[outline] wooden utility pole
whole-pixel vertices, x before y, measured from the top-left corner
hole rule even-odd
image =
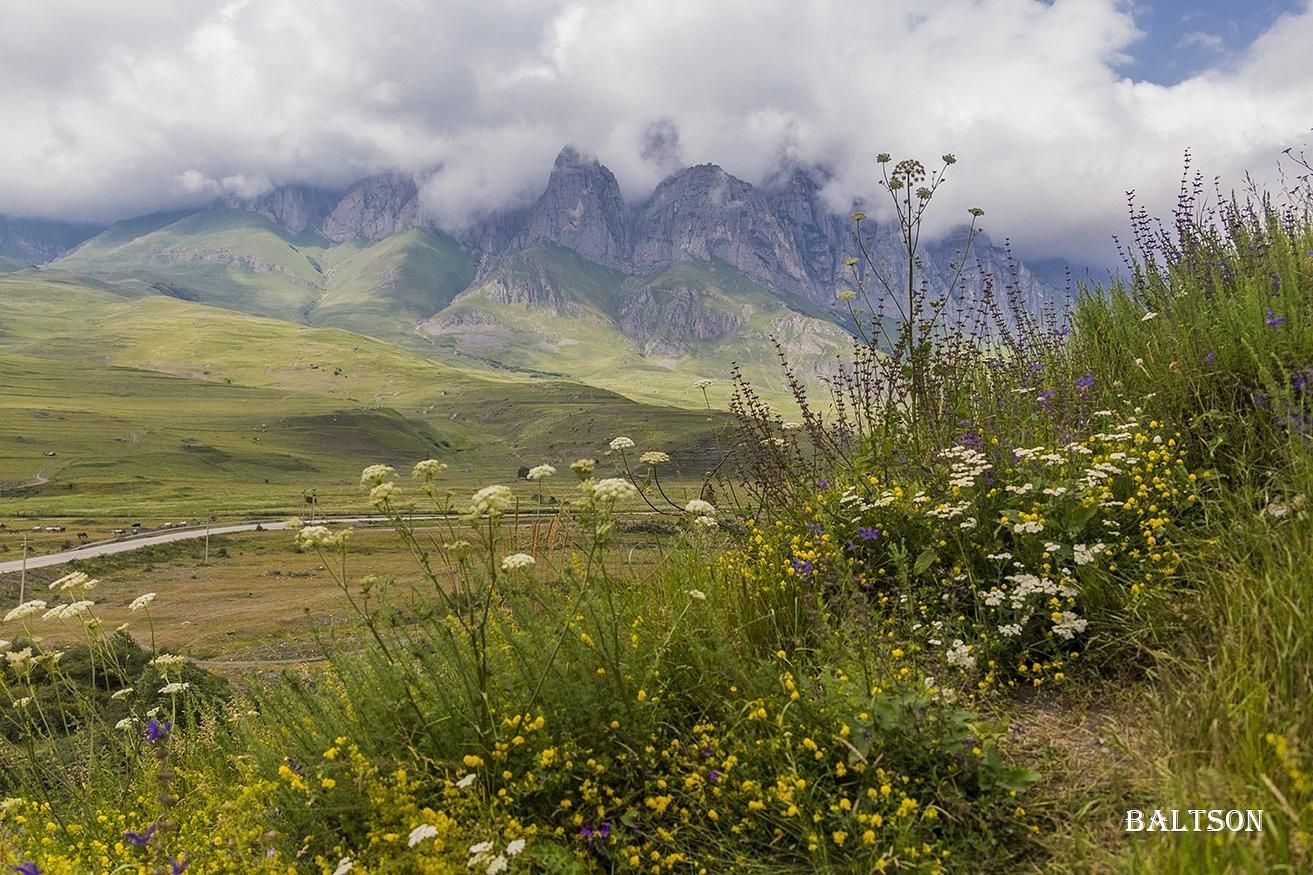
[[[208,559],[210,535],[211,524],[214,518],[213,515],[207,515],[205,540],[204,549],[204,555],[203,564],[208,565]]]
[[[18,603],[21,605],[25,599],[26,564],[28,549],[28,536],[25,532],[23,539],[22,552],[22,562],[20,578],[20,586]]]

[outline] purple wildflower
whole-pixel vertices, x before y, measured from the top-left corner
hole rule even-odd
[[[881,534],[879,528],[862,526],[858,528],[858,534],[860,538],[868,541],[878,539]]]
[[[806,529],[815,535],[819,535],[823,534],[823,526],[818,522],[810,522],[806,524]]]
[[[36,863],[31,861],[26,861],[12,867],[12,871],[21,875],[42,875]]]
[[[610,837],[611,827],[610,823],[604,821],[595,828],[586,824],[580,828],[579,835],[586,839],[598,838],[605,840]]]
[[[718,781],[720,777],[720,773],[714,769],[709,772],[708,777],[708,781],[712,783]]]
[[[1036,397],[1041,406],[1048,407],[1051,403],[1055,393],[1051,390],[1044,390]]]
[[[1086,371],[1084,375],[1076,379],[1074,384],[1077,388],[1086,389],[1093,387],[1095,379],[1091,371]]]
[[[171,722],[165,721],[162,723],[151,717],[144,731],[144,737],[148,742],[155,743],[167,738],[172,726]]]
[[[1215,360],[1216,356],[1215,352],[1209,351],[1204,357],[1205,363],[1211,363]]]
[[[1028,367],[1031,372],[1037,373],[1043,370],[1043,364],[1039,362],[1035,362]]]
[[[1270,327],[1277,327],[1284,324],[1286,321],[1286,317],[1276,315],[1274,310],[1268,308],[1265,324]]]
[[[817,482],[818,488],[825,489],[829,487],[829,483],[828,479],[824,478],[820,478]]]
[[[795,557],[792,561],[793,568],[796,574],[801,577],[807,577],[811,575],[813,568],[812,560],[801,560]]]
[[[137,847],[144,847],[148,845],[157,829],[158,824],[152,824],[142,833],[130,831],[124,833],[123,838],[130,844]]]
[[[189,868],[190,860],[181,859],[170,857],[168,861],[170,868],[170,875],[181,875]]]

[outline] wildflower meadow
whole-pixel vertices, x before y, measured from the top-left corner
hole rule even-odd
[[[641,421],[585,459],[544,461],[528,470],[529,494],[501,483],[457,493],[440,459],[365,468],[359,486],[395,530],[424,583],[418,598],[373,572],[344,525],[299,524],[287,546],[317,557],[354,613],[350,623],[318,632],[323,660],[236,685],[154,645],[151,591],[135,597],[126,629],[102,622],[95,577],[75,570],[6,612],[0,632],[0,865],[16,873],[770,872],[1306,871],[1313,867],[1313,644],[1305,622],[1313,612],[1310,442],[1313,438],[1313,206],[1307,185],[1280,193],[1212,194],[1187,174],[1176,216],[1160,224],[1133,210],[1124,273],[1037,314],[1018,306],[1014,277],[973,274],[968,251],[983,210],[974,209],[952,293],[932,300],[916,272],[921,223],[957,159],[947,154],[936,168],[878,157],[907,254],[905,274],[869,259],[851,259],[853,352],[821,386],[788,375],[797,409],[777,410],[732,374],[734,425],[712,435],[723,461],[695,487],[670,478],[667,448],[648,444]],[[1126,808],[1263,808],[1263,832],[1127,836],[1120,828]],[[640,568],[627,555],[622,535],[639,525],[661,527],[659,561]],[[1097,746],[1077,743],[1090,721],[1102,728]],[[872,219],[853,214],[858,244]]]

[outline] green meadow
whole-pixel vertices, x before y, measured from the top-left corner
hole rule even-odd
[[[213,506],[285,508],[274,495],[317,486],[335,503],[382,514],[392,531],[320,524],[223,541],[212,562],[191,543],[36,574],[32,599],[7,611],[0,630],[0,862],[21,872],[501,873],[506,872],[1292,873],[1313,870],[1313,640],[1308,633],[1313,555],[1313,197],[1306,189],[1246,204],[1197,205],[1185,189],[1176,224],[1136,226],[1126,278],[1086,290],[1067,317],[947,325],[908,287],[912,318],[854,349],[854,375],[826,405],[802,397],[787,411],[740,383],[734,416],[644,404],[584,385],[456,368],[383,341],[37,272],[0,275],[0,356],[7,406],[0,437],[5,513],[151,513]],[[1156,811],[1262,812],[1260,830],[1127,830]],[[519,511],[540,494],[557,513],[529,519]],[[923,167],[902,161],[886,177],[905,186]]]

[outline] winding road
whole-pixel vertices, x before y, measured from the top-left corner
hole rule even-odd
[[[62,564],[72,561],[126,552],[154,545],[205,537],[207,529],[201,528],[178,530],[156,533],[150,533],[103,542],[89,543],[67,551],[27,557],[27,569],[32,569]],[[269,530],[282,530],[287,528],[287,522],[268,521],[216,526],[210,529],[210,535],[218,535],[254,531],[258,529]],[[23,564],[22,559],[0,562],[0,573],[20,571]]]

